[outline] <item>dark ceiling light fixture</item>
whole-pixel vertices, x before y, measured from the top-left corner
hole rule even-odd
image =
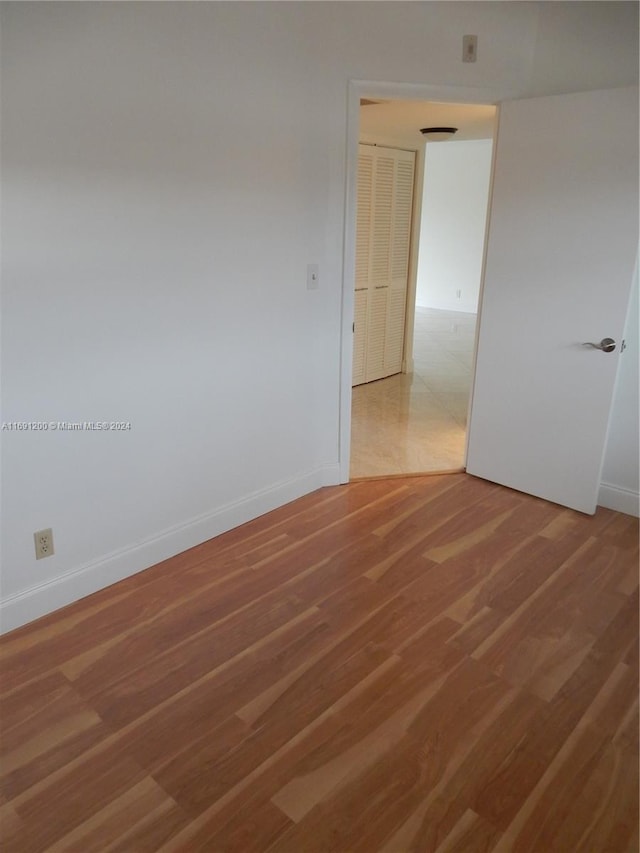
[[[452,127],[428,127],[420,129],[421,135],[422,133],[427,141],[443,141],[449,139],[457,132],[458,128]]]

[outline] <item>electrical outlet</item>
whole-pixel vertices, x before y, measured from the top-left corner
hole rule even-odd
[[[34,535],[36,559],[40,559],[54,555],[54,550],[52,529],[51,528],[37,531]]]

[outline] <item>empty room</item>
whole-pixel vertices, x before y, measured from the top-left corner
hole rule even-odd
[[[202,851],[307,853],[500,851],[632,853],[638,849],[638,7],[635,2],[56,2],[0,3],[2,238],[2,505],[0,639],[0,846],[7,851]],[[488,105],[496,109],[476,329],[465,338],[466,438],[457,472],[368,477],[350,483],[361,101]],[[416,275],[417,246],[403,243],[402,265],[389,238],[390,253],[373,258],[389,279],[371,281],[372,298],[383,304],[398,265]],[[416,376],[408,335],[397,357],[404,383]],[[384,216],[371,223],[371,234],[394,233]],[[438,334],[421,354],[438,352]],[[385,187],[383,169],[371,186]]]

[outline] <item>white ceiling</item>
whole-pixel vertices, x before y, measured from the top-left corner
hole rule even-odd
[[[437,126],[458,127],[458,131],[452,139],[459,140],[492,139],[496,107],[491,105],[436,103],[424,101],[401,101],[382,101],[360,107],[360,138],[379,137],[385,141],[418,147],[424,138],[420,133],[420,128]]]

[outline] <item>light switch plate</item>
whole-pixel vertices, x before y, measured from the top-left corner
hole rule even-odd
[[[462,58],[463,62],[471,63],[475,63],[477,59],[477,35],[463,35],[463,53]]]

